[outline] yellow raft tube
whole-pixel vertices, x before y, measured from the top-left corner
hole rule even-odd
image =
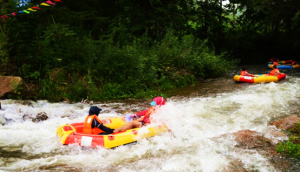
[[[104,147],[108,149],[127,144],[135,142],[139,139],[152,137],[159,134],[169,131],[165,125],[161,125],[149,127],[136,128],[124,131],[125,132],[114,133],[106,135],[102,135],[86,134],[82,132],[83,130],[84,123],[74,123],[72,124],[67,124],[59,126],[57,130],[57,136],[64,145],[73,144],[79,144],[80,146],[93,147],[93,148],[100,147]],[[116,117],[102,120],[105,126],[115,129],[126,124],[125,117]]]

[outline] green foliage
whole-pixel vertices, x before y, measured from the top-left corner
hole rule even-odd
[[[58,83],[51,79],[41,79],[40,82],[40,86],[41,88],[39,92],[39,98],[42,99],[48,99],[46,100],[57,102],[63,100],[60,98],[66,97],[66,95],[62,89],[62,88],[59,83]]]
[[[297,123],[289,130],[290,132],[300,134],[300,122]]]
[[[297,158],[300,159],[300,137],[298,136],[291,135],[288,140],[287,142],[282,142],[277,145],[277,151],[281,153],[285,153],[292,156]],[[296,134],[296,135],[300,134],[300,122],[298,122],[290,129],[288,130],[291,132]]]
[[[223,34],[226,30],[223,22],[227,21],[225,15],[226,11],[222,9],[217,1],[197,2],[199,8],[195,8],[195,1],[187,0],[178,0],[138,1],[134,0],[116,1],[102,1],[92,0],[78,1],[65,0],[61,3],[57,3],[53,8],[45,8],[29,15],[18,15],[0,23],[0,65],[6,66],[6,75],[19,75],[28,83],[36,84],[39,91],[35,98],[40,99],[47,99],[51,101],[60,101],[66,98],[72,101],[78,101],[84,98],[96,100],[113,98],[146,97],[152,97],[170,89],[195,84],[201,79],[221,76],[236,65],[238,61],[230,60],[227,52],[222,49]],[[5,8],[3,12],[15,10],[15,0],[9,0],[8,4],[4,1]]]
[[[298,59],[299,49],[295,48],[299,45],[299,22],[298,17],[300,9],[300,1],[279,0],[275,1],[269,0],[237,0],[235,1],[230,1],[229,7],[230,5],[229,11],[242,11],[241,15],[234,18],[236,19],[230,21],[232,28],[227,28],[224,41],[224,48],[232,51],[232,55],[241,59],[243,63],[263,63],[272,57],[276,57],[280,59]]]
[[[277,146],[276,150],[280,153],[285,153],[294,157],[300,159],[300,144],[296,144],[294,143],[289,139],[287,142],[283,143],[279,143]]]

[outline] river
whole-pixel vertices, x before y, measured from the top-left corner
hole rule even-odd
[[[52,103],[42,100],[36,102],[11,100],[0,100],[2,104],[1,116],[6,118],[6,124],[0,126],[0,171],[106,171],[110,172],[121,171],[127,172],[160,171],[164,172],[185,171],[201,171],[205,172],[224,171],[232,171],[229,167],[233,161],[240,161],[245,171],[276,171],[275,167],[265,157],[254,150],[241,149],[237,147],[233,137],[221,137],[222,135],[247,129],[263,133],[267,136],[271,127],[269,123],[276,119],[290,115],[293,102],[298,102],[300,95],[300,69],[281,71],[288,74],[288,78],[276,83],[265,83],[259,84],[237,83],[233,80],[234,74],[240,73],[238,68],[222,78],[204,80],[201,84],[173,90],[167,94],[167,103],[157,113],[157,118],[164,122],[172,132],[146,139],[140,140],[136,144],[129,146],[123,146],[112,149],[99,148],[95,149],[84,149],[76,145],[62,145],[55,134],[58,126],[68,123],[83,122],[88,112],[90,105],[79,102],[70,104],[64,102]],[[104,110],[99,114],[103,117],[122,116],[126,113],[138,111],[148,107],[150,100],[145,100],[140,102],[132,101],[119,101],[103,103],[93,103]],[[248,66],[248,73],[266,73],[271,70],[264,65]],[[34,116],[41,112],[45,112],[49,118],[45,121],[33,122],[27,116]],[[278,137],[277,142],[285,139]]]

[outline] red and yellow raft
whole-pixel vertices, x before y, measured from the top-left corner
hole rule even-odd
[[[152,127],[140,128],[136,128],[124,131],[125,132],[114,133],[106,135],[85,134],[82,132],[83,130],[84,123],[75,123],[62,125],[57,129],[57,135],[60,140],[64,145],[75,144],[79,144],[80,146],[91,147],[95,148],[98,147],[104,147],[109,149],[115,147],[123,145],[137,141],[139,139],[152,137],[154,136],[168,131],[167,127],[163,125],[160,125]],[[105,126],[115,129],[126,124],[125,117],[116,117],[114,118],[106,119],[102,120]],[[141,133],[141,129],[147,129],[143,130]]]
[[[257,75],[253,76],[255,77],[247,76],[235,75],[233,79],[238,82],[243,82],[254,83],[271,82],[276,82],[281,80],[285,78],[286,78],[286,74],[285,73],[281,73],[276,76],[268,75],[269,74]]]
[[[295,61],[293,60],[286,60],[284,61],[278,61],[279,64],[290,64]],[[270,62],[272,61],[268,62],[268,64],[273,64],[275,62]]]

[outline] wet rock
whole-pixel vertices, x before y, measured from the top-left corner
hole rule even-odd
[[[274,168],[278,171],[288,171],[295,168],[297,167],[293,166],[293,165],[296,159],[290,159],[285,155],[281,154],[276,151],[276,145],[272,144],[272,140],[264,137],[262,134],[255,131],[247,130],[242,130],[232,134],[233,135],[235,136],[235,140],[238,144],[237,143],[236,147],[244,149],[252,149],[256,150],[259,154],[267,158]],[[240,171],[242,172],[246,170],[244,169],[243,168],[243,163],[233,160],[233,161],[229,166],[232,171]],[[271,134],[274,134],[274,137],[284,137],[285,135],[286,134],[280,132],[272,131]]]
[[[81,103],[86,104],[93,105],[94,103],[94,102],[87,99],[82,99]]]
[[[288,101],[289,106],[300,106],[300,104],[299,100],[292,100]]]
[[[48,118],[47,114],[45,112],[42,112],[38,113],[35,117],[31,114],[24,114],[22,117],[22,118],[24,121],[27,120],[31,120],[33,122],[38,122],[47,120]]]
[[[268,127],[263,133],[263,135],[266,139],[267,138],[271,140],[273,145],[277,145],[280,141],[284,141],[288,139],[288,137],[287,133],[280,131],[281,130],[277,128],[273,125],[269,126]]]
[[[32,114],[24,114],[22,117],[23,121],[30,120],[34,119],[32,118]]]
[[[271,125],[275,125],[276,127],[280,129],[285,130],[291,129],[294,125],[300,121],[300,118],[294,115],[292,116],[290,116],[283,119],[278,120],[272,123],[271,124]]]
[[[275,145],[282,141],[284,141],[288,139],[288,138],[287,134],[283,133],[279,131],[273,131],[271,132],[272,138],[272,144]]]
[[[291,167],[292,165],[293,167],[293,160],[289,160],[287,157],[283,156],[283,157],[278,153],[275,151],[273,151],[273,153],[270,158],[269,160],[272,165],[273,166],[274,166],[277,171],[290,171]]]
[[[266,147],[271,145],[272,141],[269,139],[264,137],[259,133],[255,131],[247,130],[242,130],[232,134],[235,136],[235,140],[238,144],[237,147],[245,149],[252,149],[260,147]]]
[[[44,121],[48,119],[48,117],[46,113],[45,112],[41,112],[37,114],[35,119],[32,121],[35,122]]]
[[[274,137],[287,137],[287,134],[283,133],[282,132],[273,130],[271,133]]]
[[[22,79],[20,77],[6,76],[0,76],[0,97],[4,97],[6,94],[10,93],[14,93],[14,92],[18,87],[19,86],[22,84]]]
[[[112,106],[112,109],[117,109],[121,108],[121,105],[120,104],[116,104]]]
[[[34,106],[35,103],[33,101],[29,100],[17,100],[16,103],[19,104],[27,106],[35,107]]]
[[[229,171],[240,172],[247,172],[247,171],[244,167],[245,164],[239,160],[234,160],[230,162],[228,166]]]

